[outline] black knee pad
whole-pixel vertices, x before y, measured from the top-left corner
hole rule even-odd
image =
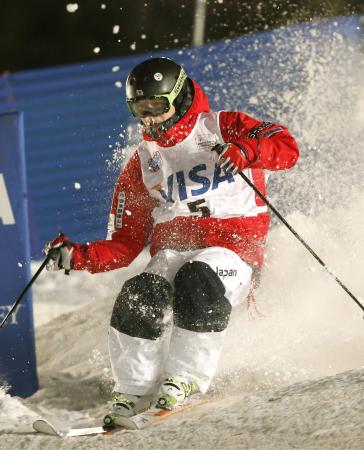
[[[166,315],[172,306],[172,288],[168,281],[162,277],[154,274],[144,272],[132,278],[126,282],[116,300],[111,317],[111,326],[120,332],[130,336],[147,339],[154,340],[161,336],[166,326],[165,319]]]
[[[197,261],[185,263],[177,273],[174,281],[175,287],[175,292],[173,308],[174,312],[174,322],[177,326],[191,331],[204,332],[216,332],[223,331],[227,326],[231,311],[231,304],[226,298],[224,285],[218,276],[208,264]]]

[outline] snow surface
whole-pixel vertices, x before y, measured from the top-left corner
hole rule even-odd
[[[105,412],[112,387],[107,350],[107,331],[114,300],[125,280],[142,270],[149,258],[146,251],[128,268],[103,274],[73,273],[67,278],[61,273],[42,273],[33,289],[40,390],[29,399],[12,398],[0,388],[0,448],[47,449],[51,448],[74,449],[116,448],[121,449],[291,448],[314,449],[338,448],[362,449],[364,439],[364,322],[361,310],[282,225],[274,223],[270,232],[261,284],[257,293],[257,311],[244,305],[234,311],[215,382],[207,396],[211,400],[208,405],[171,418],[163,424],[141,431],[104,436],[61,439],[32,434],[31,423],[37,416],[44,416],[62,427],[98,425]],[[364,262],[364,178],[364,90],[360,83],[360,74],[353,70],[352,61],[363,57],[350,51],[340,35],[327,42],[323,57],[299,40],[289,44],[300,47],[306,59],[307,82],[303,86],[283,93],[278,103],[291,111],[292,128],[300,131],[302,158],[297,167],[286,174],[273,174],[270,192],[274,202],[289,213],[286,218],[343,282],[364,302],[362,269]],[[274,113],[274,101],[264,91],[258,103],[267,98],[269,113]]]

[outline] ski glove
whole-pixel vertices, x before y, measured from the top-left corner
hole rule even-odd
[[[65,269],[65,274],[68,276],[73,265],[72,259],[72,255],[75,247],[63,233],[59,233],[59,234],[52,242],[47,242],[44,248],[43,252],[50,258],[45,268],[50,271],[56,271],[61,269]]]
[[[211,150],[216,152],[219,156],[217,163],[227,173],[231,173],[234,175],[248,167],[250,163],[247,152],[243,147],[233,143],[227,143],[223,144],[216,144]]]

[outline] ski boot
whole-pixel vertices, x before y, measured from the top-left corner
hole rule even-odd
[[[130,417],[135,415],[147,409],[151,406],[153,400],[153,396],[151,395],[138,396],[129,394],[125,394],[114,392],[112,395],[111,405],[112,407],[112,412],[106,415],[103,420],[105,426],[112,427],[118,424],[118,419],[124,417]]]
[[[199,390],[196,382],[188,380],[187,378],[179,376],[171,376],[166,379],[162,384],[159,389],[157,397],[156,408],[172,410],[180,406],[184,403],[186,398],[198,392]]]

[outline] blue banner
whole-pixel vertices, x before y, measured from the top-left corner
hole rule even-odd
[[[31,277],[29,236],[25,166],[23,118],[22,113],[0,114],[0,272],[1,276],[0,291],[0,322],[3,319]],[[9,394],[25,397],[32,395],[38,388],[36,369],[33,317],[31,292],[28,292],[5,326],[0,331],[0,386],[10,386]]]

